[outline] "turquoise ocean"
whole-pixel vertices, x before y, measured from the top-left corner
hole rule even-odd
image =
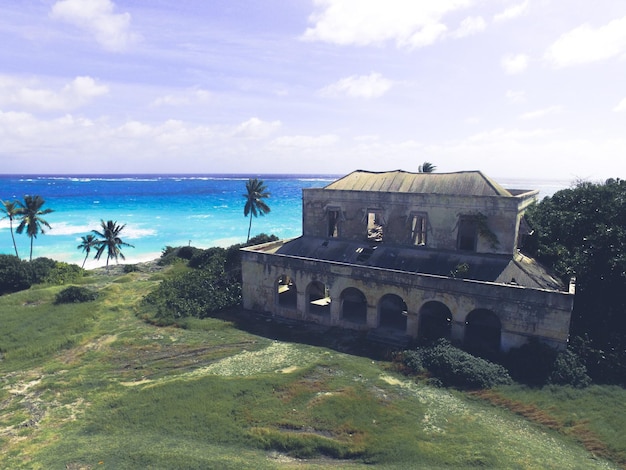
[[[100,220],[113,220],[126,226],[121,233],[122,240],[135,246],[122,248],[128,264],[157,258],[166,246],[192,245],[201,248],[216,246],[225,247],[246,241],[248,221],[243,214],[245,184],[248,178],[255,177],[264,181],[271,195],[267,202],[272,211],[265,216],[253,218],[251,235],[262,233],[273,234],[283,239],[301,235],[302,199],[302,188],[323,187],[340,176],[332,175],[0,175],[0,200],[22,200],[24,195],[39,195],[46,201],[44,207],[55,211],[43,217],[53,227],[34,239],[33,257],[43,256],[71,263],[81,264],[85,254],[77,248],[81,237],[100,227]],[[505,187],[520,189],[539,189],[541,198],[572,185],[570,180],[534,180],[493,178]],[[0,220],[0,254],[14,254],[8,219]],[[28,259],[30,239],[24,234],[15,234],[20,258]],[[89,259],[84,267],[89,268],[105,265],[103,257],[100,261]]]

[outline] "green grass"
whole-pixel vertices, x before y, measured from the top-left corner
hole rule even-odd
[[[498,388],[498,396],[542,410],[564,426],[551,428],[506,406],[450,390],[434,388],[394,373],[390,364],[311,345],[279,341],[239,329],[232,321],[215,318],[189,320],[183,328],[153,326],[141,320],[140,299],[168,273],[146,276],[134,272],[118,277],[111,275],[90,276],[82,283],[100,291],[97,301],[67,306],[53,306],[57,287],[44,287],[0,298],[0,344],[5,358],[0,362],[0,467],[18,469],[79,468],[225,469],[322,468],[421,468],[574,469],[614,468],[608,461],[593,457],[573,435],[583,422],[610,451],[605,456],[618,459],[626,447],[619,431],[624,425],[624,389],[597,386],[581,391],[557,387],[534,391],[516,387]]]
[[[539,422],[545,421],[549,425],[563,433],[574,437],[597,455],[609,457],[626,468],[626,414],[624,409],[626,402],[626,389],[616,386],[601,386],[596,385],[583,389],[577,389],[569,387],[546,387],[542,389],[534,389],[516,386],[499,389],[497,394],[507,400],[505,404],[508,409],[533,418],[532,413],[535,413],[534,419]]]

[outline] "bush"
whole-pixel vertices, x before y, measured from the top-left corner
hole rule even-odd
[[[160,258],[158,264],[162,266],[166,266],[172,264],[181,260],[189,260],[193,257],[196,252],[201,251],[200,249],[190,246],[176,247],[166,246],[163,250]]]
[[[582,360],[573,350],[569,349],[560,352],[546,344],[536,340],[532,340],[518,348],[511,349],[507,355],[505,363],[510,373],[515,380],[531,386],[543,386],[548,384],[569,385],[576,387],[584,387],[590,384],[591,380],[587,373],[587,369]]]
[[[188,266],[197,269],[206,269],[216,271],[223,271],[225,263],[225,256],[226,252],[225,248],[214,247],[204,250],[197,250],[189,260]]]
[[[499,385],[511,384],[512,380],[505,368],[500,365],[472,355],[453,346],[446,340],[440,339],[433,346],[420,350],[420,359],[424,367],[445,386],[474,389],[490,388]]]
[[[97,297],[97,293],[88,289],[84,287],[70,286],[57,294],[55,300],[55,304],[78,303],[87,302],[95,300]]]
[[[55,260],[48,258],[40,257],[28,262],[31,279],[31,283],[34,284],[44,283],[49,276],[55,268],[57,264]]]
[[[395,357],[395,360],[401,362],[405,369],[411,373],[416,374],[423,372],[424,367],[422,362],[421,351],[415,350],[407,350],[403,351]]]
[[[583,388],[591,385],[591,380],[587,373],[587,369],[578,356],[572,350],[568,349],[559,353],[555,359],[553,369],[548,379],[548,383],[558,385],[570,385],[577,388]]]
[[[171,279],[162,282],[157,289],[146,296],[145,303],[157,309],[154,317],[162,319],[166,318],[177,319],[188,317],[204,318],[215,312],[237,305],[241,302],[241,285],[233,282],[219,273],[215,273],[205,270],[194,270],[194,271],[178,275]]]
[[[558,352],[553,348],[535,339],[531,339],[529,342],[517,348],[512,348],[507,354],[505,358],[505,364],[511,375],[516,381],[532,386],[542,386],[546,384],[553,370],[555,360]]]
[[[136,272],[140,271],[139,266],[136,264],[126,264],[124,265],[123,266],[123,272],[125,273],[129,273]]]
[[[60,285],[77,281],[85,275],[85,270],[80,267],[80,266],[57,261],[44,280],[44,282],[57,285]]]
[[[27,289],[31,286],[31,276],[26,262],[22,261],[17,257],[13,255],[0,255],[0,295],[2,295]]]

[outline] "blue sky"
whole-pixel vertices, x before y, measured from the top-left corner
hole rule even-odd
[[[610,177],[626,178],[626,3],[622,0],[437,0],[152,0],[148,1],[102,0],[0,0],[0,159],[3,173],[346,173],[356,169],[416,171],[423,161],[433,162],[441,172],[479,169],[494,177],[534,177],[599,180]]]

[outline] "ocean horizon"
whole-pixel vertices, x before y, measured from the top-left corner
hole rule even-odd
[[[125,227],[121,233],[122,240],[135,246],[121,249],[126,259],[119,263],[134,263],[152,260],[159,257],[166,246],[225,247],[246,241],[249,219],[243,216],[245,184],[249,178],[258,178],[264,181],[271,195],[267,202],[271,209],[271,213],[253,219],[251,236],[261,233],[273,234],[282,239],[300,236],[302,217],[302,188],[322,187],[344,175],[314,174],[55,174],[0,175],[0,200],[22,200],[24,195],[39,195],[46,201],[43,207],[55,211],[43,217],[52,227],[43,234],[39,234],[33,243],[33,258],[44,257],[81,265],[86,254],[77,248],[82,237],[99,228],[101,220],[113,220]],[[508,189],[538,189],[540,199],[562,189],[572,186],[575,182],[561,179],[492,178]],[[0,221],[0,254],[15,254],[10,234],[8,218]],[[24,234],[14,234],[21,259],[29,259],[30,239]],[[107,261],[104,256],[97,262],[92,253],[84,266],[88,269],[104,266]]]

